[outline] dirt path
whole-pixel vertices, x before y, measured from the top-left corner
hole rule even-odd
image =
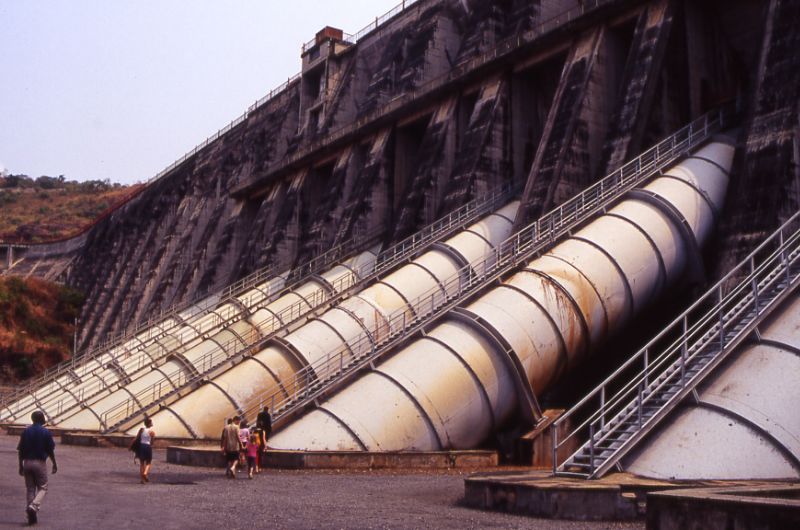
[[[60,473],[51,477],[50,489],[41,511],[39,528],[77,529],[148,528],[159,530],[178,528],[413,528],[459,529],[476,528],[532,528],[551,529],[614,528],[643,528],[642,524],[592,524],[532,519],[504,514],[476,511],[459,505],[464,490],[462,474],[336,473],[269,471],[251,481],[241,477],[235,481],[225,480],[222,471],[182,467],[165,463],[165,451],[156,451],[151,485],[140,485],[130,452],[118,449],[93,449],[57,446]],[[17,473],[16,438],[0,434],[0,528],[18,528],[23,527],[25,494],[23,480]]]

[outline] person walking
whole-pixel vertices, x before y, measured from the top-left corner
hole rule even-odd
[[[139,443],[138,445],[137,456],[140,462],[140,483],[144,484],[149,482],[149,474],[152,463],[152,447],[155,436],[152,419],[146,418],[144,421],[144,425],[139,431],[137,435]]]
[[[254,472],[258,472],[258,460],[260,453],[260,441],[257,433],[254,431],[250,436],[247,442],[246,451],[248,470],[248,475],[249,479],[254,479]]]
[[[257,453],[261,453],[264,452],[264,448],[265,446],[263,441],[264,439],[263,430],[257,425],[251,430],[251,440],[254,435],[258,445],[257,449]],[[261,465],[260,458],[256,458],[255,474],[259,474],[261,471]]]
[[[46,460],[48,456],[52,462],[52,474],[56,474],[58,470],[54,451],[55,445],[52,435],[45,427],[45,417],[43,412],[36,411],[31,414],[32,425],[28,426],[22,433],[17,447],[19,459],[19,474],[24,477],[27,491],[26,508],[27,522],[31,525],[36,524],[38,520],[38,513],[48,488],[48,484]]]
[[[246,420],[242,419],[239,425],[240,455],[239,463],[239,467],[240,471],[245,469],[247,463],[247,459],[246,450],[249,440],[251,434]]]
[[[268,406],[264,406],[262,411],[258,413],[256,422],[257,426],[261,430],[263,434],[262,447],[262,451],[266,453],[267,447],[267,442],[272,430],[272,421]]]
[[[227,465],[226,470],[226,477],[236,479],[236,469],[239,458],[241,443],[239,437],[239,416],[233,418],[228,420],[228,423],[223,430],[221,438],[221,449],[226,458]]]

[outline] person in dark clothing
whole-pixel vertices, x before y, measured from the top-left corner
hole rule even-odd
[[[256,422],[257,426],[262,432],[263,439],[261,445],[262,451],[266,452],[267,448],[267,442],[272,430],[272,420],[268,407],[264,406],[262,411],[257,416]]]
[[[52,462],[52,474],[56,474],[58,469],[54,452],[55,444],[51,433],[44,427],[45,421],[44,413],[40,411],[34,411],[31,416],[33,424],[27,427],[22,433],[17,447],[19,459],[19,474],[25,478],[27,497],[26,515],[29,524],[35,524],[38,519],[38,513],[47,491],[48,485],[46,458],[50,458]]]

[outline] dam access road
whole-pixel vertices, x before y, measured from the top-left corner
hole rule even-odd
[[[253,480],[225,480],[222,470],[183,467],[166,463],[164,450],[155,450],[151,484],[140,485],[131,453],[123,449],[85,448],[56,444],[59,473],[51,477],[50,488],[40,513],[38,528],[46,529],[157,528],[161,530],[176,528],[436,528],[441,529],[498,528],[563,529],[603,528],[625,529],[644,528],[644,523],[589,523],[535,519],[500,513],[473,510],[462,506],[465,472],[316,472],[267,470]],[[24,526],[25,491],[22,477],[17,476],[16,437],[0,434],[0,528],[20,528]]]

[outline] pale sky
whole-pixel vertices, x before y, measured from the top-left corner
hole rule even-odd
[[[125,183],[145,181],[246,110],[251,104],[300,70],[300,47],[327,24],[354,33],[396,5],[398,0],[97,0],[0,0],[0,168],[34,177],[63,175],[70,180],[105,179]]]

